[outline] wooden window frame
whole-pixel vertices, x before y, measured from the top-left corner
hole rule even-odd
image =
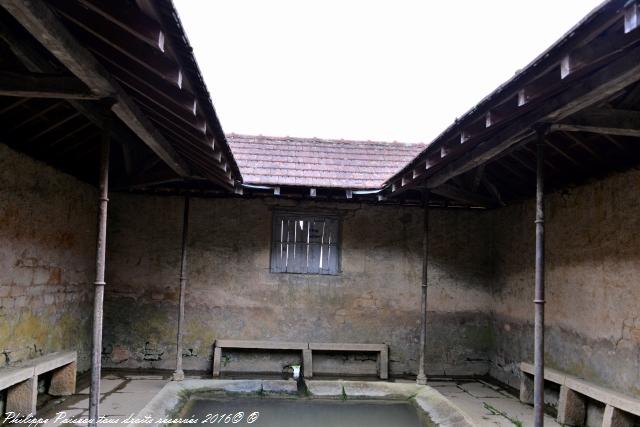
[[[309,275],[332,276],[340,275],[342,272],[341,264],[342,252],[342,224],[343,216],[341,213],[333,211],[322,211],[318,210],[310,211],[291,210],[281,209],[274,209],[272,213],[269,266],[269,272],[276,274],[296,274]],[[276,232],[281,229],[276,221],[280,219],[294,219],[296,222],[301,220],[308,221],[332,221],[335,225],[336,243],[319,244],[324,252],[325,245],[335,249],[335,258],[334,265],[329,264],[329,268],[323,269],[318,268],[317,271],[309,265],[309,254],[314,244],[318,243],[312,243],[310,234],[307,241],[289,242],[287,238],[287,243],[277,239]],[[282,253],[282,244],[289,248],[294,246],[299,247],[301,246],[307,248],[307,260],[305,272],[301,270],[300,266],[294,266],[293,271],[287,269],[289,259],[287,254],[285,266],[282,265],[282,258],[277,257],[276,246],[280,246],[279,252]],[[332,261],[328,254],[326,262]]]

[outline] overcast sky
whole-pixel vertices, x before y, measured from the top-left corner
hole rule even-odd
[[[225,132],[269,135],[429,142],[451,123],[559,38],[602,0],[420,0],[329,0],[315,1],[293,0],[174,0]]]

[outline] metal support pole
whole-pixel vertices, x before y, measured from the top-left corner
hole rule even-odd
[[[101,155],[99,175],[98,231],[97,236],[96,259],[96,273],[94,285],[94,293],[93,332],[89,414],[89,426],[93,427],[97,425],[99,409],[101,366],[104,292],[105,282],[105,264],[108,196],[109,164],[110,146],[110,135],[109,126],[105,126],[104,132],[101,144]]]
[[[427,297],[428,275],[428,232],[429,214],[428,201],[429,195],[428,191],[425,191],[424,196],[424,218],[423,241],[423,266],[421,292],[421,324],[419,368],[416,382],[420,385],[426,385],[427,381],[425,373],[425,359],[427,328]]]
[[[181,265],[180,276],[180,288],[179,299],[178,322],[177,341],[176,352],[176,369],[173,375],[173,381],[180,381],[184,380],[184,374],[182,366],[182,345],[184,330],[184,321],[185,291],[187,279],[187,251],[188,231],[189,209],[189,198],[185,196],[183,217],[182,240]]]
[[[535,322],[534,331],[535,335],[534,348],[534,427],[543,427],[544,393],[544,306],[545,302],[544,281],[545,268],[544,199],[544,132],[538,129],[537,150],[537,170],[536,193],[536,217],[535,221],[536,229],[535,268],[535,297],[534,301],[535,311]]]

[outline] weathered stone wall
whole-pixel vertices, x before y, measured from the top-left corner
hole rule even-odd
[[[423,210],[419,208],[385,207],[355,204],[302,203],[294,205],[298,210],[335,209],[344,211],[342,246],[342,275],[330,276],[269,273],[269,260],[273,205],[287,203],[276,199],[194,199],[192,203],[189,238],[189,277],[186,300],[185,369],[210,370],[212,343],[217,338],[344,342],[389,342],[392,374],[416,373],[418,352]],[[109,223],[104,366],[174,368],[177,301],[183,201],[179,198],[116,194],[111,197]],[[492,340],[488,310],[491,267],[490,238],[490,216],[475,212],[433,211],[431,220],[430,331],[428,342],[428,372],[442,374],[482,374],[488,372],[488,351]],[[280,359],[259,355],[244,358],[230,352],[226,369],[259,370],[276,370],[298,358],[297,354],[283,354]],[[362,372],[374,368],[373,361],[362,354],[355,359],[318,358],[313,370]]]
[[[549,196],[547,202],[546,233],[546,363],[550,366],[633,395],[640,396],[640,193],[640,172],[632,171]],[[528,202],[495,211],[495,299],[493,306],[496,346],[492,360],[491,375],[503,381],[517,386],[517,364],[522,360],[533,361],[534,225],[534,202]]]
[[[77,350],[79,355],[78,368],[85,371],[89,366],[92,288],[95,246],[95,189],[88,185],[0,144],[0,353],[0,366],[60,350]]]

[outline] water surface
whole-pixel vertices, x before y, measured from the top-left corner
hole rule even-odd
[[[189,400],[179,416],[185,418],[189,417],[197,419],[199,425],[208,424],[221,424],[244,426],[250,425],[262,427],[416,427],[431,426],[411,403],[407,401],[293,399],[261,398],[205,398],[197,397]],[[238,415],[242,412],[243,416]]]

